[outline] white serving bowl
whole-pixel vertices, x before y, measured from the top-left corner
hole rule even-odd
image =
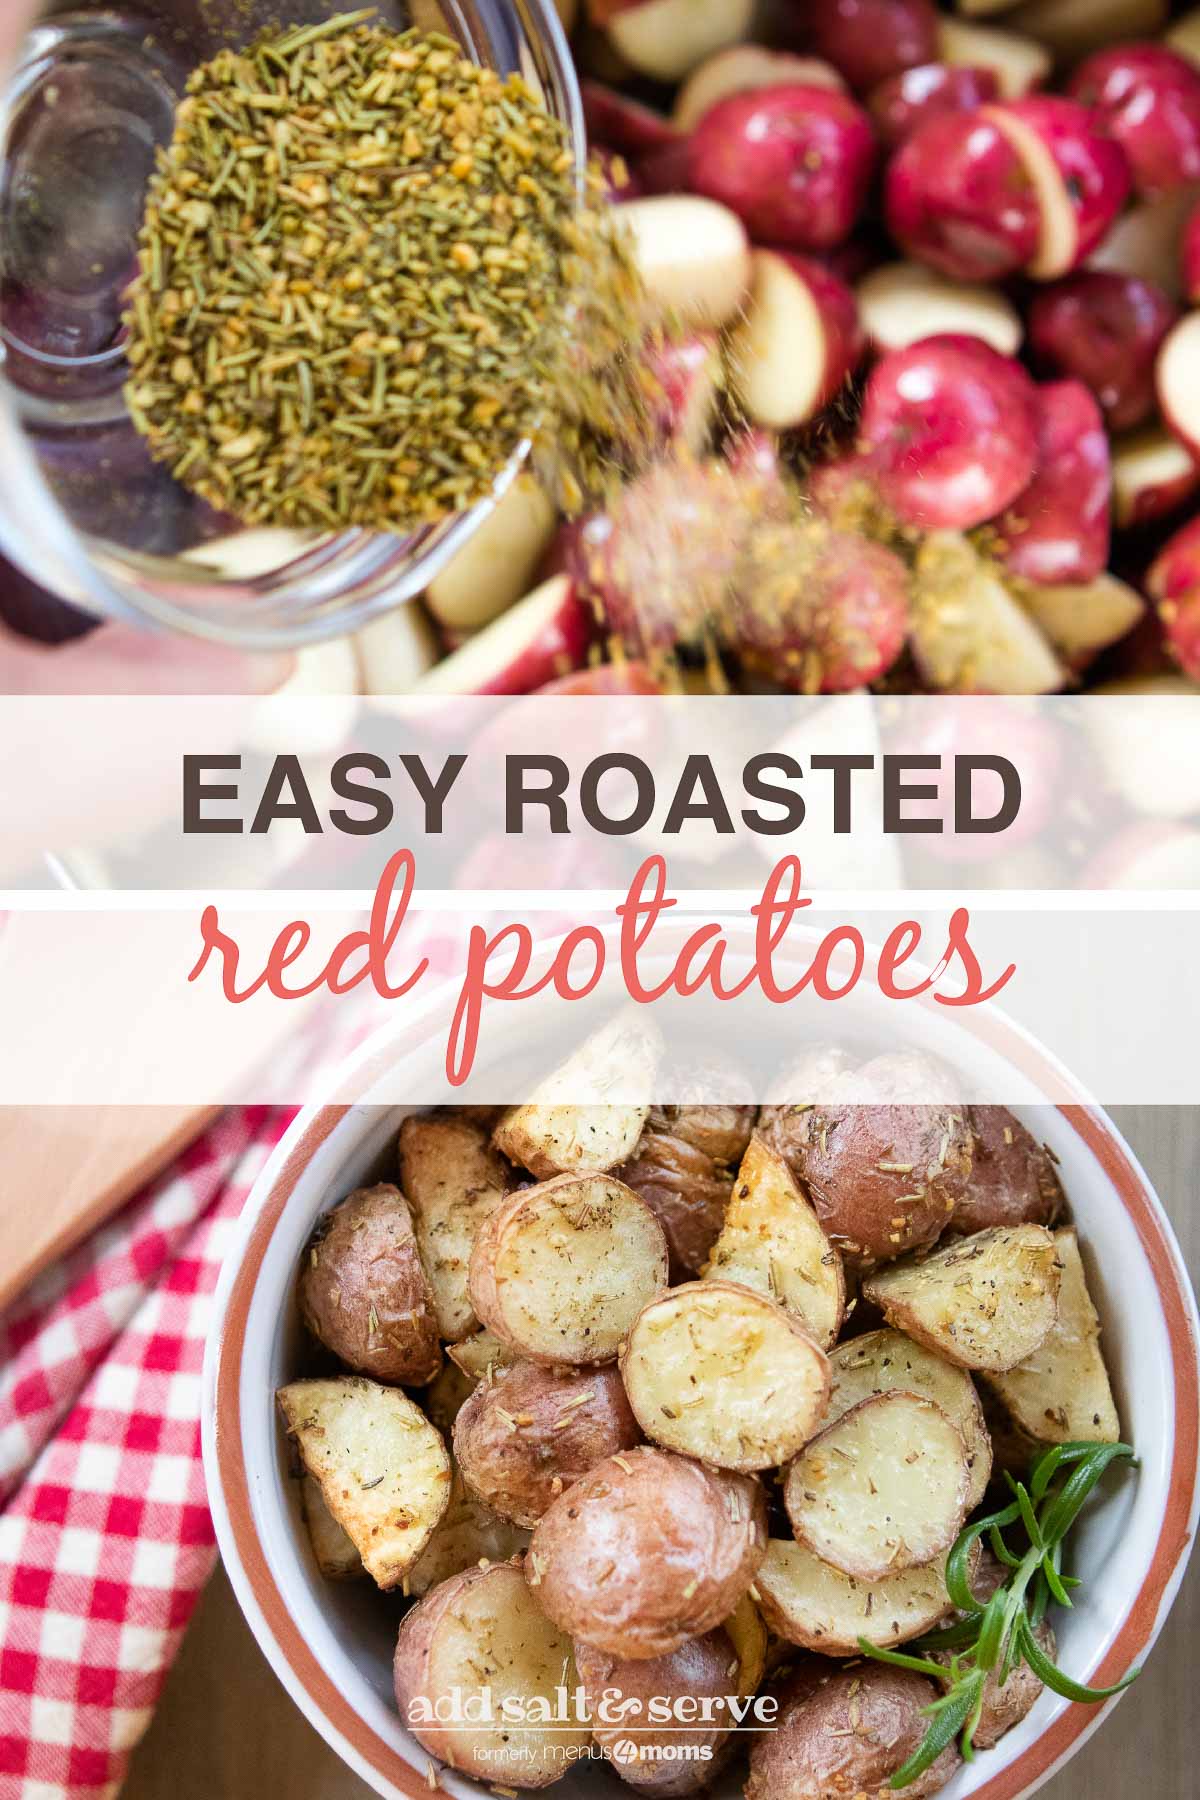
[[[303,1337],[294,1300],[295,1271],[318,1214],[360,1184],[394,1173],[394,1142],[404,1108],[370,1104],[311,1108],[298,1117],[251,1194],[222,1278],[205,1374],[205,1463],[219,1544],[239,1601],[273,1669],[312,1724],[380,1796],[427,1800],[428,1756],[402,1727],[392,1696],[391,1657],[401,1604],[364,1584],[332,1585],[322,1579],[312,1561],[273,1401],[274,1391],[301,1367]],[[1055,1615],[1061,1665],[1091,1685],[1110,1685],[1143,1660],[1160,1629],[1183,1574],[1197,1519],[1200,1368],[1195,1303],[1172,1229],[1144,1174],[1106,1116],[1080,1095],[1077,1103],[1013,1108],[1055,1152],[1083,1246],[1123,1426],[1138,1450],[1139,1468],[1112,1471],[1076,1528],[1071,1565],[1085,1580],[1073,1611]],[[959,1770],[944,1800],[1015,1800],[1034,1791],[1074,1753],[1112,1708],[1073,1705],[1046,1692],[1026,1719],[996,1746]],[[995,1012],[922,1024],[919,1035],[951,1060],[1007,1059],[1026,1076],[1045,1069],[1061,1103],[1064,1074],[1026,1035]],[[627,1800],[630,1793],[603,1764],[589,1763],[569,1772],[554,1790],[561,1800]],[[395,1053],[432,1067],[442,1047],[429,1035]],[[443,1770],[440,1786],[465,1800],[488,1792],[481,1785]],[[380,1046],[375,1043],[358,1066],[379,1068]],[[735,1787],[728,1776],[712,1792],[726,1800]],[[887,1018],[890,1042],[899,1037],[893,1006]]]

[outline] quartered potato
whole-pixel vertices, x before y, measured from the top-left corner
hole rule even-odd
[[[401,1720],[430,1755],[457,1770],[494,1785],[538,1789],[562,1777],[590,1739],[588,1726],[551,1726],[530,1721],[537,1711],[552,1712],[558,1687],[574,1688],[577,1678],[570,1639],[545,1616],[526,1582],[520,1558],[458,1573],[431,1590],[402,1620],[394,1663],[395,1692]],[[492,1721],[438,1723],[433,1708],[456,1688],[465,1696],[477,1696],[484,1687],[491,1691]],[[504,1717],[505,1701],[518,1702],[523,1722]],[[529,1704],[539,1696],[546,1704],[542,1710]]]
[[[301,1500],[303,1514],[315,1560],[322,1576],[331,1581],[361,1579],[365,1573],[358,1549],[327,1507],[319,1483],[310,1475],[304,1475],[301,1485]]]
[[[785,1504],[798,1541],[845,1574],[874,1582],[905,1568],[926,1566],[954,1543],[965,1517],[970,1473],[962,1437],[947,1415],[933,1402],[896,1389],[861,1401],[809,1443],[788,1469],[784,1489]]]
[[[967,1510],[973,1512],[985,1495],[992,1469],[991,1444],[980,1398],[969,1373],[892,1328],[883,1328],[849,1340],[833,1349],[829,1354],[832,1388],[825,1423],[830,1424],[851,1408],[874,1395],[901,1389],[935,1402],[957,1428],[963,1440],[969,1471]]]
[[[632,1155],[648,1118],[660,1041],[639,1022],[623,1015],[590,1037],[575,1055],[536,1088],[528,1103],[508,1109],[492,1134],[495,1147],[512,1161],[542,1179],[583,1169],[597,1171],[613,1169]],[[632,1099],[611,1103],[578,1103],[579,1094],[614,1090]]]
[[[427,1546],[404,1580],[403,1592],[418,1597],[449,1578],[484,1562],[506,1562],[528,1547],[529,1533],[492,1512],[468,1490],[460,1475],[455,1475],[448,1508]]]
[[[451,1463],[441,1436],[415,1403],[400,1391],[353,1376],[296,1381],[279,1390],[277,1400],[289,1434],[294,1438],[307,1472],[316,1479],[329,1512],[353,1542],[367,1571],[381,1588],[397,1588],[422,1552],[447,1509],[451,1490]]]
[[[921,1568],[908,1569],[871,1583],[832,1568],[806,1547],[788,1540],[772,1539],[755,1580],[755,1594],[767,1627],[792,1644],[833,1656],[856,1656],[861,1636],[876,1647],[895,1647],[940,1624],[954,1610],[945,1586],[945,1556]]]
[[[397,1187],[381,1184],[352,1194],[322,1217],[300,1274],[299,1295],[302,1314],[311,1332],[349,1368],[379,1381],[419,1386],[434,1379],[442,1363],[434,1298],[421,1261],[409,1208]]]
[[[933,1681],[915,1672],[865,1662],[850,1669],[836,1669],[813,1658],[784,1681],[778,1692],[780,1707],[776,1729],[759,1734],[752,1743],[746,1800],[832,1800],[837,1795],[856,1800],[880,1800],[892,1794],[890,1779],[920,1746],[930,1723],[923,1712],[942,1692]],[[926,1772],[902,1791],[920,1800],[934,1794],[951,1778],[961,1759],[956,1744],[950,1743]]]
[[[739,1663],[736,1650],[725,1628],[718,1628],[664,1656],[645,1660],[618,1659],[581,1643],[576,1645],[576,1664],[588,1703],[598,1715],[592,1729],[596,1743],[610,1752],[613,1769],[630,1787],[665,1798],[692,1794],[713,1778],[717,1754],[729,1744],[733,1721],[725,1698],[734,1693]],[[696,1724],[654,1719],[650,1707],[684,1700],[708,1712],[695,1711]],[[711,1759],[659,1756],[664,1747],[698,1750],[703,1746],[713,1752]],[[613,1723],[604,1723],[598,1716],[602,1700]],[[618,1719],[612,1715],[626,1704],[630,1713]]]
[[[588,1365],[612,1360],[639,1310],[667,1284],[668,1258],[663,1231],[647,1205],[612,1175],[570,1174],[514,1193],[484,1224],[472,1254],[469,1285],[473,1304],[482,1322],[518,1355],[545,1364]]]
[[[987,1378],[1018,1429],[1040,1444],[1073,1441],[1119,1442],[1120,1425],[1100,1344],[1100,1323],[1089,1294],[1076,1233],[1067,1227],[1053,1234],[1062,1273],[1057,1320],[1044,1340],[1021,1364]]]
[[[965,1192],[957,1202],[948,1227],[949,1231],[968,1235],[990,1227],[1031,1222],[1052,1227],[1063,1206],[1063,1191],[1050,1153],[1007,1108],[996,1106],[972,1106],[968,1111],[973,1144],[972,1172]]]
[[[871,1274],[863,1283],[863,1294],[882,1309],[890,1324],[964,1368],[1000,1374],[1027,1360],[1049,1335],[1057,1316],[1061,1269],[1054,1236],[1041,1225],[1025,1224],[1012,1227],[997,1227],[948,1243],[921,1261],[906,1262]]]
[[[631,1406],[645,1434],[662,1446],[720,1468],[749,1472],[777,1466],[793,1457],[819,1426],[829,1392],[828,1362],[822,1350],[793,1315],[765,1295],[731,1282],[707,1280],[672,1289],[651,1302],[634,1322],[621,1357],[621,1369]]]
[[[766,1294],[796,1315],[823,1348],[835,1343],[845,1312],[845,1281],[841,1257],[829,1241],[809,1201],[800,1190],[784,1160],[755,1136],[744,1153],[720,1235],[704,1272],[706,1276],[738,1283]]]
[[[765,1495],[755,1480],[712,1469],[650,1446],[609,1458],[553,1503],[535,1528],[525,1571],[543,1609],[572,1637],[613,1656],[638,1660],[664,1656],[727,1620],[752,1582],[767,1544]]]
[[[475,1329],[477,1322],[468,1291],[468,1270],[471,1252],[483,1222],[500,1204],[513,1183],[512,1172],[504,1158],[491,1148],[486,1128],[471,1119],[446,1113],[407,1117],[401,1126],[399,1145],[401,1186],[412,1212],[420,1256],[433,1293],[439,1336],[457,1341]]]

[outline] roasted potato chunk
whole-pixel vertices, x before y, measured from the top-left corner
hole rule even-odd
[[[808,1548],[792,1541],[772,1538],[756,1578],[754,1592],[767,1627],[788,1642],[831,1656],[853,1656],[858,1653],[860,1636],[878,1647],[893,1647],[913,1639],[944,1620],[954,1610],[945,1586],[945,1557],[921,1568],[908,1569],[873,1583],[847,1575],[825,1563]]]
[[[966,1191],[957,1202],[947,1230],[968,1235],[995,1226],[1008,1226],[1030,1222],[1052,1227],[1063,1208],[1063,1192],[1051,1155],[1006,1107],[976,1105],[967,1111],[973,1142],[973,1165]]]
[[[594,1712],[593,1734],[596,1742],[609,1752],[613,1769],[630,1787],[666,1798],[692,1794],[712,1781],[719,1757],[729,1742],[733,1721],[726,1703],[737,1677],[739,1658],[726,1630],[718,1628],[664,1656],[642,1660],[619,1659],[579,1642],[575,1648],[576,1664],[589,1706]],[[696,1724],[655,1723],[650,1715],[651,1703],[685,1699],[694,1704]],[[630,1702],[631,1713],[617,1722],[603,1723],[598,1713],[607,1691],[617,1694],[616,1706]]]
[[[889,1323],[962,1367],[1000,1374],[1027,1360],[1047,1338],[1057,1318],[1061,1269],[1054,1237],[1042,1226],[1027,1224],[995,1228],[949,1242],[922,1261],[909,1262],[876,1272],[864,1281],[863,1294],[882,1309]]]
[[[562,1067],[538,1085],[528,1103],[509,1108],[495,1127],[494,1146],[512,1162],[547,1181],[559,1173],[612,1170],[632,1156],[648,1117],[661,1041],[639,1021],[623,1015],[596,1031]],[[624,1103],[578,1103],[578,1094],[617,1092],[626,1097]]]
[[[519,1359],[517,1353],[504,1344],[492,1332],[481,1330],[458,1343],[447,1346],[447,1354],[452,1364],[473,1383],[488,1378],[489,1373],[511,1365]]]
[[[492,1512],[468,1490],[460,1475],[455,1475],[448,1508],[425,1549],[406,1577],[403,1585],[405,1593],[419,1597],[449,1578],[484,1562],[506,1562],[527,1549],[529,1533]]]
[[[752,1748],[745,1800],[832,1800],[839,1795],[856,1800],[892,1800],[891,1778],[920,1746],[930,1723],[923,1712],[940,1694],[935,1682],[914,1672],[864,1662],[850,1670],[807,1665],[782,1684],[777,1729],[757,1735]],[[953,1742],[904,1792],[925,1800],[949,1782],[962,1760]]]
[[[670,1131],[654,1129],[652,1122],[643,1134],[633,1157],[619,1168],[619,1177],[649,1205],[664,1231],[669,1250],[671,1276],[682,1278],[700,1271],[721,1230],[734,1178],[733,1169],[714,1161],[707,1152]]]
[[[1073,1441],[1119,1442],[1120,1425],[1100,1344],[1100,1323],[1088,1289],[1076,1232],[1065,1227],[1053,1235],[1062,1272],[1057,1320],[1044,1340],[1026,1359],[1006,1372],[986,1377],[1018,1429],[1039,1444]]]
[[[327,1508],[357,1548],[367,1573],[383,1588],[398,1587],[423,1550],[446,1511],[451,1493],[451,1464],[442,1438],[415,1403],[401,1392],[354,1376],[296,1381],[278,1391],[278,1403],[287,1428],[296,1443],[306,1470],[316,1479]]]
[[[545,1612],[575,1639],[613,1656],[637,1660],[666,1656],[725,1621],[753,1580],[766,1546],[766,1498],[756,1480],[711,1469],[650,1446],[609,1458],[552,1503],[534,1529],[527,1565],[528,1578]]]
[[[424,1385],[436,1376],[442,1361],[434,1299],[420,1259],[409,1208],[397,1187],[383,1184],[353,1193],[322,1218],[301,1271],[299,1293],[302,1315],[311,1332],[350,1369],[378,1381],[414,1386]]]
[[[499,1206],[514,1181],[506,1160],[490,1147],[487,1131],[477,1122],[452,1114],[433,1114],[407,1117],[401,1126],[399,1146],[401,1186],[412,1212],[418,1248],[432,1291],[440,1337],[457,1341],[472,1332],[478,1324],[468,1293],[468,1271],[471,1252],[483,1222]]]
[[[361,1579],[365,1573],[359,1551],[343,1528],[330,1512],[325,1502],[319,1482],[310,1475],[304,1475],[301,1485],[302,1510],[314,1557],[321,1574],[329,1581],[343,1581]]]
[[[480,1383],[461,1410],[454,1427],[453,1453],[466,1483],[495,1513],[520,1525],[532,1527],[562,1491],[604,1459],[641,1442],[640,1430],[615,1367],[556,1370],[523,1361]]]
[[[778,1466],[794,1455],[817,1429],[828,1398],[829,1376],[826,1356],[799,1322],[776,1302],[742,1285],[706,1280],[672,1289],[648,1304],[631,1327],[620,1363],[631,1406],[647,1437],[669,1449],[722,1468],[747,1472]]]
[[[473,1249],[469,1289],[478,1316],[493,1333],[522,1357],[551,1365],[588,1365],[612,1360],[639,1310],[667,1284],[667,1247],[661,1228],[647,1205],[615,1177],[600,1174],[568,1175],[514,1193],[486,1222]]]

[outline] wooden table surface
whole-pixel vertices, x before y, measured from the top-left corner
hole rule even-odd
[[[284,1793],[288,1800],[371,1800],[371,1791],[328,1749],[278,1685],[243,1622],[225,1578],[219,1573],[200,1607],[151,1728],[136,1757],[123,1800],[253,1800]],[[1145,1674],[1121,1703],[1117,1713],[1043,1793],[1047,1800],[1185,1800],[1199,1791],[1193,1658],[1200,1643],[1200,1561],[1197,1557]],[[1194,1278],[1200,1277],[1200,1210],[1195,1197],[1195,1173],[1200,1167],[1200,1109],[1114,1108],[1114,1115],[1171,1211]]]

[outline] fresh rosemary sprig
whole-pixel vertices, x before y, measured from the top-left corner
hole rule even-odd
[[[962,1616],[957,1623],[919,1639],[910,1655],[877,1647],[860,1638],[859,1647],[865,1656],[931,1677],[945,1686],[945,1692],[925,1710],[930,1723],[922,1744],[890,1780],[892,1789],[908,1787],[958,1737],[964,1759],[971,1760],[988,1674],[997,1669],[1002,1682],[1022,1660],[1049,1689],[1075,1702],[1099,1703],[1126,1688],[1141,1671],[1136,1668],[1112,1688],[1094,1689],[1081,1685],[1055,1666],[1034,1636],[1052,1602],[1069,1609],[1078,1580],[1061,1572],[1063,1543],[1091,1491],[1112,1462],[1135,1456],[1131,1446],[1074,1442],[1048,1448],[1033,1464],[1027,1485],[1005,1474],[1014,1499],[1008,1506],[969,1525],[957,1539],[946,1561],[946,1587]],[[1008,1574],[984,1604],[970,1587],[970,1560],[975,1544],[984,1537]],[[1019,1526],[1026,1544],[1018,1553],[1008,1546],[1004,1532]],[[923,1652],[954,1651],[948,1666],[930,1660]]]

